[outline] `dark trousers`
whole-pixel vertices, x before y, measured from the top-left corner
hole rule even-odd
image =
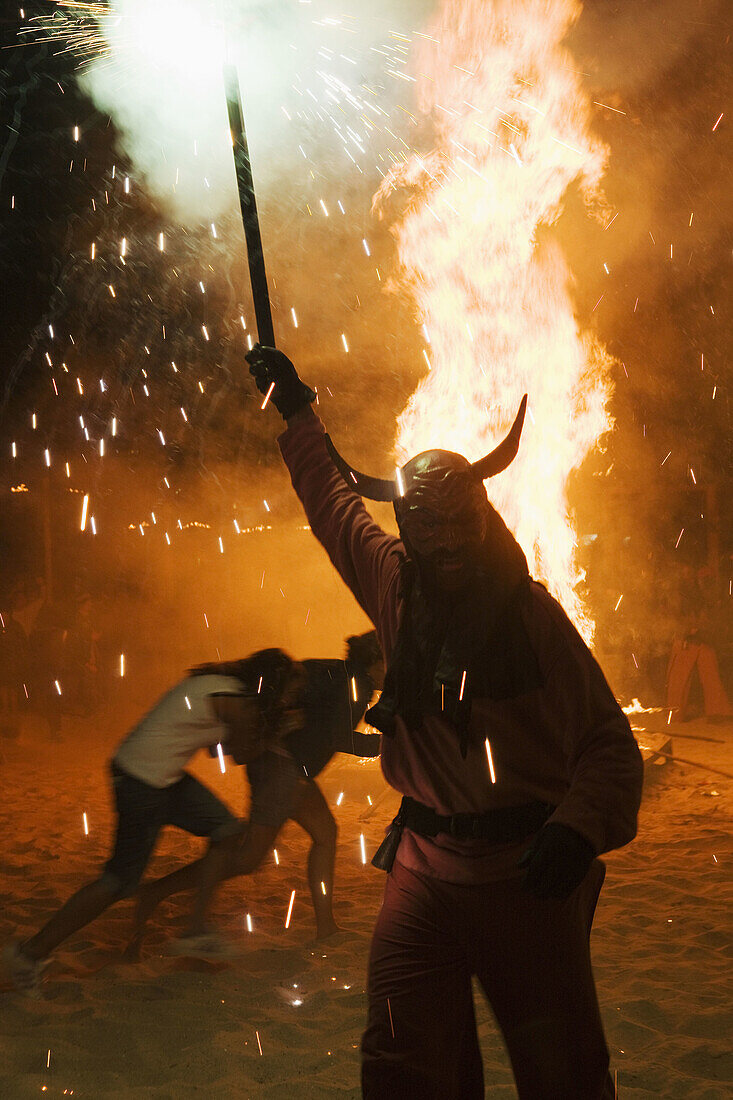
[[[471,983],[474,974],[482,986],[506,1042],[520,1100],[612,1100],[614,1091],[590,962],[589,937],[594,910],[605,872],[604,864],[596,860],[582,885],[566,900],[540,900],[522,890],[518,879],[478,886],[462,886],[420,876],[395,863],[388,880],[371,947],[368,982],[369,1006],[367,1027],[362,1042],[362,1090],[367,1100],[484,1100],[483,1068],[477,1039]]]

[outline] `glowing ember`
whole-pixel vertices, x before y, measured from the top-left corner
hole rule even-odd
[[[568,289],[569,273],[559,249],[543,231],[558,220],[568,188],[574,186],[591,201],[606,165],[606,149],[590,133],[591,106],[562,42],[581,9],[576,0],[495,0],[447,0],[434,26],[415,49],[419,108],[434,128],[435,146],[426,156],[412,155],[390,173],[375,196],[375,207],[382,211],[395,188],[408,187],[412,197],[395,228],[401,264],[400,283],[412,295],[430,335],[432,367],[400,417],[397,445],[398,461],[431,447],[448,448],[477,460],[503,437],[526,390],[531,407],[519,456],[508,473],[491,484],[491,498],[528,555],[532,572],[558,596],[588,640],[594,629],[573,589],[580,578],[574,561],[576,542],[565,495],[567,478],[611,425],[605,407],[609,395],[608,356],[592,337],[579,333]]]
[[[492,755],[490,743],[488,739],[485,740],[485,745],[491,780],[492,784],[496,784],[496,778],[494,768]]]

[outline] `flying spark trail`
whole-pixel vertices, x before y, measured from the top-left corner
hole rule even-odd
[[[489,740],[485,739],[485,746],[490,775],[491,783],[496,784],[496,779],[491,748]]]

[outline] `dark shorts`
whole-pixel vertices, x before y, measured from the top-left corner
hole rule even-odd
[[[112,763],[111,768],[118,822],[113,853],[105,868],[105,874],[118,880],[121,897],[134,893],[152,854],[160,829],[166,825],[173,825],[195,836],[207,837],[216,842],[241,830],[241,823],[211,791],[188,773],[169,787],[157,788],[131,776]]]

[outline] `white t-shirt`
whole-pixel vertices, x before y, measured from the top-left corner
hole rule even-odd
[[[217,718],[208,696],[214,693],[243,694],[243,686],[237,678],[215,674],[188,677],[172,688],[138,723],[118,747],[113,759],[122,770],[154,787],[161,788],[171,785],[182,777],[185,766],[198,749],[214,745],[225,738],[228,729]]]

